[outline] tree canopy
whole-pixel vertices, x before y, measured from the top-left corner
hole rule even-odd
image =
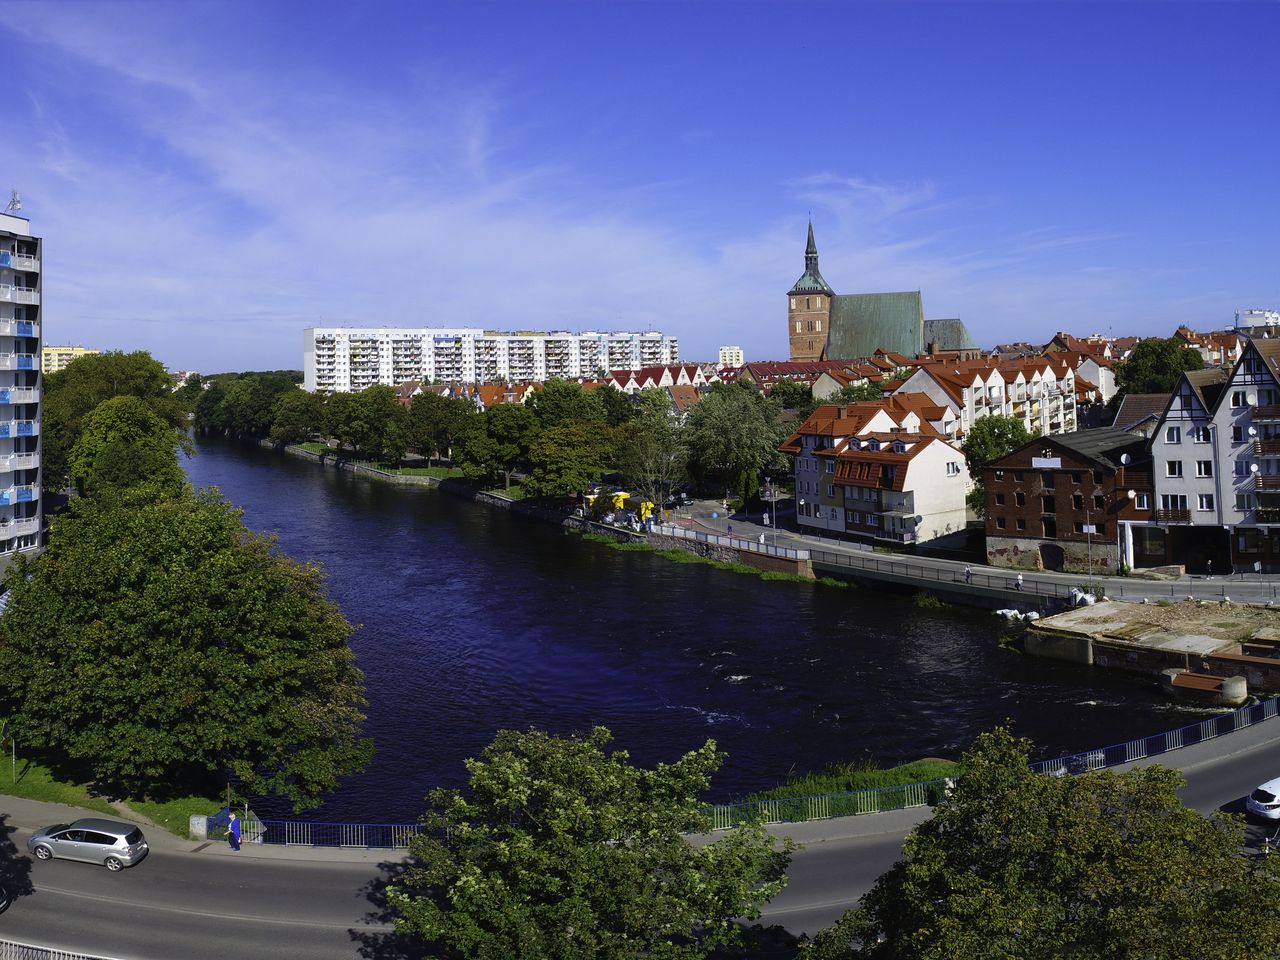
[[[578,383],[557,379],[550,379],[540,389],[533,392],[526,405],[535,415],[543,428],[557,426],[577,420],[583,421],[604,422],[608,418],[601,391],[613,389],[604,387],[588,390]]]
[[[723,759],[712,740],[676,761],[651,770],[631,765],[626,751],[605,752],[612,735],[600,726],[586,735],[561,738],[538,731],[501,731],[478,759],[468,760],[469,790],[434,790],[423,822],[427,829],[411,842],[416,859],[390,893],[400,929],[417,933],[476,960],[538,957],[547,960],[619,960],[699,958],[739,937],[735,917],[757,917],[760,904],[782,890],[791,844],[776,851],[761,825],[740,828],[707,845],[691,844],[684,834],[708,830],[700,798]]]
[[[34,561],[20,555],[8,573],[9,605],[0,623],[0,712],[11,718],[26,740],[87,769],[93,778],[134,795],[162,796],[207,790],[230,772],[249,794],[275,792],[301,807],[313,805],[342,777],[363,767],[371,754],[371,743],[359,737],[365,686],[347,642],[352,628],[330,599],[318,568],[298,565],[273,549],[273,540],[249,533],[236,510],[211,489],[196,494],[189,489],[168,500],[126,493],[109,505],[81,499],[51,525],[47,551]]]
[[[1176,336],[1164,339],[1154,338],[1145,339],[1136,344],[1128,358],[1118,364],[1116,371],[1117,395],[1172,392],[1183,371],[1203,369],[1203,358],[1199,351],[1187,345]]]
[[[465,422],[463,430],[456,439],[458,448],[454,458],[468,478],[482,480],[494,480],[501,476],[509,490],[512,474],[524,464],[538,429],[538,422],[533,412],[521,404],[499,404],[488,409],[481,415]]]
[[[754,497],[759,487],[759,476],[766,467],[781,460],[777,449],[783,438],[778,406],[746,385],[717,383],[689,410],[685,428],[690,471],[705,482],[718,482],[737,493],[745,501]]]
[[[819,936],[807,955],[814,960],[841,960],[858,957],[885,960],[984,960],[991,957],[1084,960],[1106,957],[1158,960],[1240,960],[1273,955],[1280,938],[1280,917],[1275,908],[1280,889],[1280,862],[1275,858],[1253,860],[1242,857],[1243,823],[1231,815],[1205,818],[1179,801],[1180,773],[1159,767],[1058,777],[1032,772],[1028,766],[1030,743],[1000,729],[979,737],[964,759],[954,790],[906,840],[903,859],[877,881],[860,906]]]
[[[524,483],[525,491],[529,496],[559,498],[575,497],[587,491],[592,481],[598,480],[614,457],[616,444],[614,432],[603,420],[596,422],[577,420],[542,430],[531,443],[528,456],[530,472]]]
[[[77,357],[62,370],[48,375],[44,380],[42,406],[41,451],[44,485],[50,489],[60,489],[68,476],[70,451],[79,438],[85,418],[103,402],[114,397],[131,396],[139,398],[165,422],[176,429],[184,424],[182,405],[171,390],[171,380],[163,365],[143,351],[128,353],[113,351]]]
[[[870,381],[865,381],[860,383],[845,386],[821,402],[825,404],[844,404],[867,401],[877,401],[883,399],[884,393],[880,385]]]
[[[185,476],[179,464],[177,450],[189,448],[182,437],[140,398],[127,395],[105,400],[85,418],[80,436],[72,448],[69,459],[70,475],[80,495],[95,496],[111,495],[144,484],[150,484],[160,493],[175,494],[183,487]]]

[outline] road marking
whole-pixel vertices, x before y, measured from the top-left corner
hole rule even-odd
[[[202,910],[197,910],[151,903],[144,903],[124,898],[98,895],[42,884],[35,889],[37,893],[48,892],[85,900],[110,903],[161,912],[237,921],[247,921],[288,926],[296,925],[312,927],[387,933],[394,932],[394,926],[387,924],[357,924],[281,918]]]

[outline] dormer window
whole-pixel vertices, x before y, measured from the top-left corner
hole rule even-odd
[[[900,441],[895,441],[892,446],[893,452],[901,454],[905,452],[906,448],[904,444]]]

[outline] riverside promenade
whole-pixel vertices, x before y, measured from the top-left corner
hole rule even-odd
[[[1139,576],[1089,576],[1083,573],[1019,570],[927,556],[881,552],[864,543],[797,532],[793,501],[778,500],[767,524],[759,511],[727,513],[720,501],[694,500],[674,513],[668,521],[704,533],[758,542],[763,534],[765,545],[808,551],[817,576],[829,573],[857,578],[872,579],[939,593],[945,600],[982,606],[1039,609],[1055,601],[1066,601],[1073,589],[1086,589],[1100,596],[1132,602],[1193,599],[1255,603],[1280,602],[1280,575],[1240,574],[1150,579]]]

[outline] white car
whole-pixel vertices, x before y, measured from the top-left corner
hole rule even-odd
[[[1246,801],[1246,808],[1249,813],[1270,820],[1280,820],[1280,777],[1262,784],[1251,793]]]

